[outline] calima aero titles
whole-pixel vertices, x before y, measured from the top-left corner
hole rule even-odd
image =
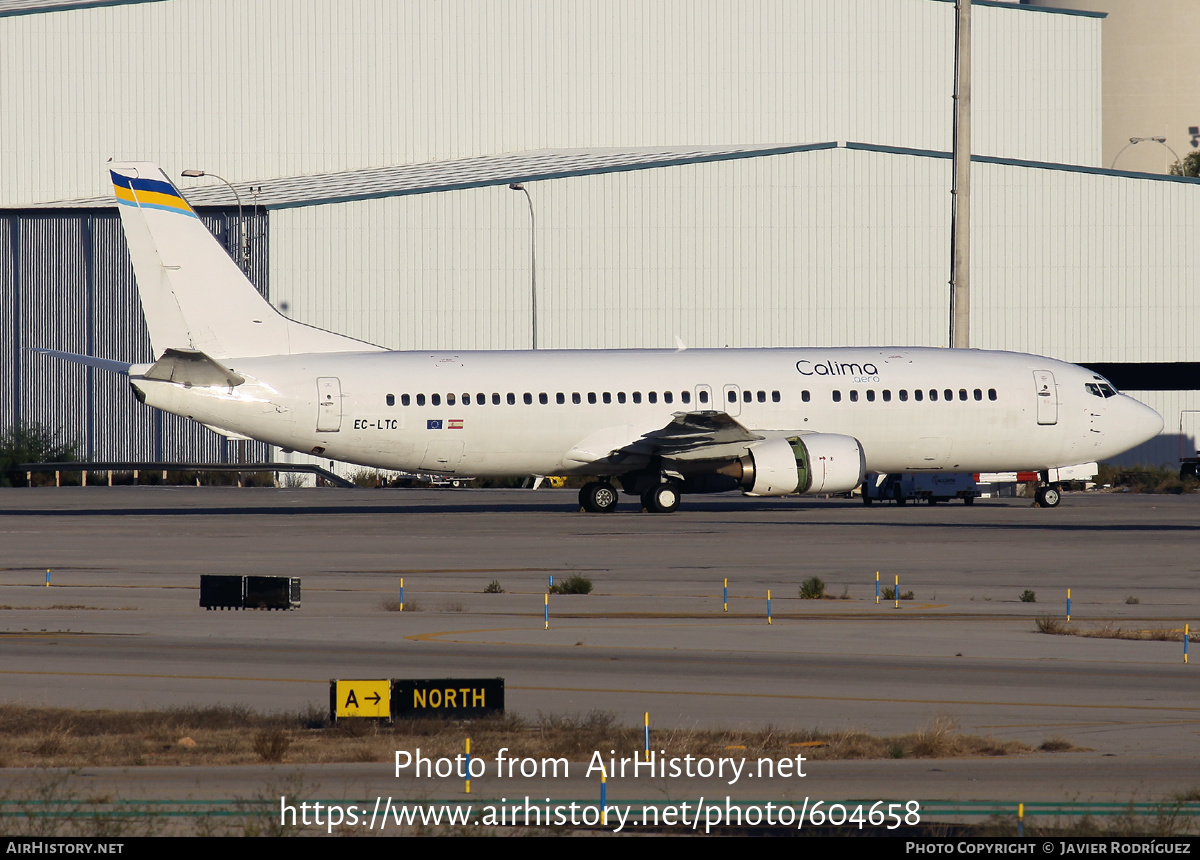
[[[145,365],[44,350],[52,355],[127,375],[137,398],[153,407],[190,418],[228,435],[247,437],[289,450],[380,468],[447,475],[483,476],[592,475],[579,496],[584,510],[612,512],[622,491],[638,497],[647,512],[673,512],[684,494],[740,489],[761,496],[850,492],[868,473],[1036,471],[1043,480],[1042,503],[1051,506],[1059,501],[1048,470],[1109,458],[1157,435],[1164,425],[1159,415],[1084,367],[1033,355],[993,351],[893,347],[873,348],[474,351],[464,352],[393,351],[286,319],[262,298],[159,167],[149,163],[109,164],[156,362]]]

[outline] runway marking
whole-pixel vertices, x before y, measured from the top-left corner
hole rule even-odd
[[[302,679],[197,675],[138,673],[102,673],[55,671],[0,670],[0,675],[111,678],[161,679],[174,680],[210,680],[243,682],[276,683],[319,684],[327,688],[329,684],[328,679],[313,680],[309,679]]]
[[[961,705],[995,707],[1016,707],[1070,709],[1115,709],[1139,711],[1163,711],[1200,712],[1200,707],[1097,704],[1070,704],[1060,703],[922,699],[883,697],[828,696],[770,693],[746,693],[699,691],[614,689],[590,688],[531,687],[512,685],[506,685],[506,689],[511,690],[649,695],[654,696],[696,696],[718,698],[758,698],[779,700],[914,704],[929,705]],[[1185,724],[1192,721],[1181,721]]]

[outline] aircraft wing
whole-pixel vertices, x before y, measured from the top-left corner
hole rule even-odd
[[[568,453],[566,459],[578,463],[596,463],[604,460],[624,470],[655,457],[684,461],[726,460],[743,456],[750,445],[768,438],[797,436],[812,432],[785,429],[751,430],[725,412],[718,411],[676,412],[672,421],[662,428],[641,432],[632,425],[622,425],[605,428],[592,434],[575,445]]]
[[[630,447],[663,456],[676,457],[680,455],[733,444],[745,444],[760,441],[766,437],[749,430],[725,412],[713,411],[675,413],[673,420],[663,428],[646,433]]]

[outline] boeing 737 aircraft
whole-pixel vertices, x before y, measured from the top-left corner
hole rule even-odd
[[[139,401],[190,418],[227,435],[255,439],[281,448],[386,469],[479,476],[592,475],[580,494],[581,507],[592,512],[611,512],[618,503],[617,485],[651,512],[673,512],[683,493],[737,489],[765,496],[850,492],[870,473],[1039,471],[1038,503],[1052,508],[1060,497],[1046,470],[1109,458],[1153,437],[1164,427],[1160,416],[1087,369],[1052,359],[1008,352],[919,348],[819,348],[440,352],[392,351],[286,319],[262,298],[158,166],[147,162],[109,165],[156,362],[144,366],[44,350],[58,356],[127,375]]]

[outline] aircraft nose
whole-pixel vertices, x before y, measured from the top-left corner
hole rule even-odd
[[[1142,403],[1122,394],[1123,406],[1118,433],[1126,450],[1148,441],[1159,435],[1164,428],[1164,420],[1158,412]]]

